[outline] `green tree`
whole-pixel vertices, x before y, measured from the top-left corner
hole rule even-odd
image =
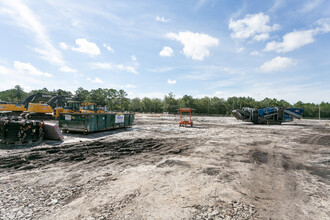
[[[130,103],[129,110],[134,112],[138,112],[143,111],[142,108],[141,103],[141,99],[139,98],[135,98],[131,100],[130,99]]]
[[[107,105],[109,110],[111,111],[115,111],[120,109],[119,100],[118,102],[119,95],[118,91],[115,89],[106,89],[107,99]]]
[[[79,87],[75,92],[75,98],[81,102],[86,102],[89,96],[90,95],[88,90],[86,90],[81,87]]]
[[[107,104],[106,101],[107,96],[106,91],[100,88],[96,89],[94,89],[90,91],[90,95],[89,96],[88,101],[95,103],[100,106],[105,106]]]
[[[163,106],[164,111],[170,112],[172,113],[176,113],[178,108],[179,108],[178,101],[179,100],[176,100],[174,95],[171,91],[168,95],[165,95]]]
[[[15,94],[15,101],[18,101],[23,99],[25,95],[25,93],[21,86],[20,85],[16,85],[14,88],[15,92],[14,90]]]
[[[163,109],[162,106],[163,108],[163,104],[161,99],[155,98],[153,99],[152,100],[152,106],[153,112],[157,113],[161,113]]]
[[[181,108],[195,108],[195,101],[193,97],[189,95],[184,95],[181,99],[177,100],[179,101],[179,104]]]
[[[118,99],[120,107],[120,110],[123,111],[128,110],[129,108],[129,99],[127,97],[128,94],[123,90],[121,88],[118,92]]]

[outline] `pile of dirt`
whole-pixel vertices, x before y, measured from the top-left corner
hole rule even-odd
[[[157,152],[160,154],[177,154],[182,152],[187,149],[187,145],[180,144],[180,141],[173,139],[130,139],[128,140],[106,141],[96,141],[85,143],[79,143],[64,145],[57,147],[49,147],[33,148],[24,153],[20,153],[9,156],[0,157],[0,170],[10,170],[14,169],[25,170],[29,170],[60,162],[69,163],[76,163],[81,161],[85,161],[88,163],[106,159],[107,160],[112,160],[147,152]]]

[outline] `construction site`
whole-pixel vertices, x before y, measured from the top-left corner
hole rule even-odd
[[[28,147],[23,145],[2,147],[0,151],[0,219],[325,219],[329,218],[329,190],[330,172],[329,157],[330,135],[329,120],[315,120],[295,119],[291,122],[283,124],[256,124],[240,121],[233,117],[194,117],[165,114],[135,114],[134,124],[128,127],[87,134],[70,132],[63,134],[63,140],[44,140],[36,146]],[[182,120],[193,121],[193,125],[181,126]]]
[[[40,1],[26,0],[0,1],[0,171],[0,220],[219,220],[330,220],[330,214],[330,37],[330,0],[235,0],[209,0],[153,1],[115,0],[77,1],[55,0]]]

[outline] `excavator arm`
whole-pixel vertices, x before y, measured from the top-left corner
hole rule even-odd
[[[36,94],[33,94],[24,99],[21,104],[26,108],[28,108],[29,103],[33,102],[34,101],[38,98],[42,97],[45,98],[50,98],[54,96],[50,94],[38,93],[34,93]]]

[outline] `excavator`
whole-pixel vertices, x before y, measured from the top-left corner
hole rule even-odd
[[[6,102],[0,102],[0,117],[9,116],[21,116],[27,119],[49,120],[56,119],[59,115],[59,113],[104,113],[105,111],[98,107],[96,103],[82,103],[81,105],[79,101],[73,101],[73,97],[68,96],[39,93],[36,93],[29,96],[20,103],[13,104]],[[50,99],[46,102],[37,102],[35,101],[41,98],[46,99],[44,98]]]
[[[59,112],[62,113],[80,113],[81,111],[80,103],[79,101],[75,101],[71,100],[66,102],[65,102],[63,107],[63,111]]]
[[[99,108],[96,103],[82,103],[81,106],[82,107],[80,111],[82,113],[105,113],[105,111]]]
[[[55,96],[54,96],[46,102],[44,103],[34,103],[30,102],[28,105],[27,111],[24,112],[20,115],[24,118],[28,119],[49,120],[56,119],[59,115],[59,113],[64,112],[64,108],[62,107],[67,100],[72,100],[72,97],[68,96],[59,95]]]
[[[0,117],[9,116],[18,116],[22,114],[22,113],[26,111],[29,103],[34,101],[38,98],[50,98],[54,96],[50,94],[36,93],[29,96],[19,103],[15,103],[1,102],[0,105]]]

